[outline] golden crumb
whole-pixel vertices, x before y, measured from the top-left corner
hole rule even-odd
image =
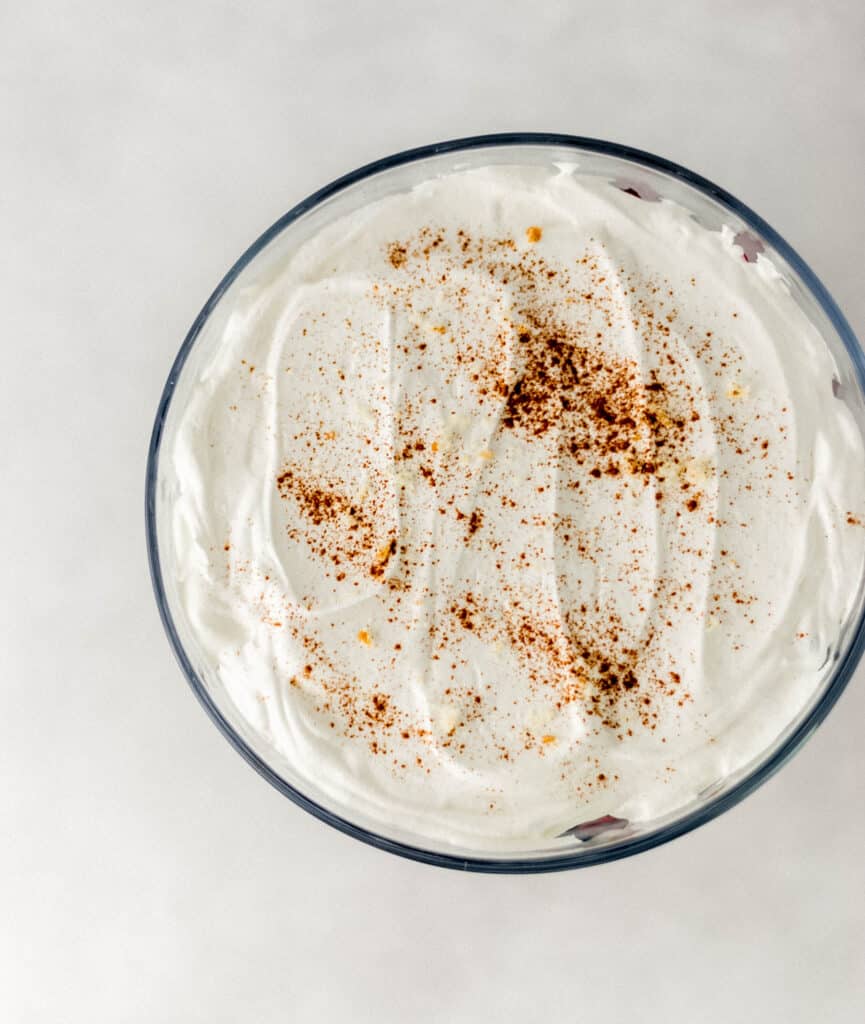
[[[337,435],[335,431],[328,431],[323,434],[324,439],[330,441],[335,440]]]
[[[549,734],[547,734],[542,737],[542,742],[545,744],[550,744],[556,742],[556,736]]]
[[[541,240],[543,233],[541,228],[537,226],[531,226],[526,229],[526,238],[531,243],[535,243]]]
[[[390,558],[394,551],[394,545],[392,541],[390,541],[380,549],[377,553],[376,559],[378,564],[385,564]]]
[[[372,642],[371,636],[367,630],[363,629],[357,633],[357,638],[360,642],[366,646],[371,646]]]
[[[483,449],[479,454],[479,458],[488,461],[493,458],[493,453],[488,449]]]

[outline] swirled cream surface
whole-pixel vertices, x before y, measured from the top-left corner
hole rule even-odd
[[[341,216],[298,247],[271,246],[266,271],[243,278],[221,301],[206,353],[185,370],[161,456],[161,482],[170,499],[162,548],[186,642],[201,673],[226,693],[249,729],[290,764],[293,780],[342,814],[439,840],[493,851],[545,844],[579,823],[605,816],[639,822],[669,813],[749,763],[791,723],[824,682],[857,598],[865,548],[862,436],[838,392],[835,360],[769,258],[746,259],[731,230],[709,231],[671,201],[650,201],[572,168],[493,167],[445,174]]]

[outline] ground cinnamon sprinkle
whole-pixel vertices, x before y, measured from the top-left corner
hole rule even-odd
[[[659,635],[639,631],[601,600],[570,609],[533,590],[532,571],[549,554],[532,545],[532,529],[551,529],[573,575],[585,570],[602,578],[610,562],[599,538],[553,501],[550,513],[520,520],[527,540],[516,556],[507,555],[491,507],[518,514],[523,502],[519,482],[509,482],[499,467],[500,452],[509,445],[532,445],[538,464],[559,466],[558,485],[576,511],[592,487],[609,496],[609,522],[617,522],[617,503],[642,501],[668,520],[715,516],[713,468],[698,452],[705,411],[671,340],[673,328],[688,337],[673,295],[663,284],[623,278],[630,290],[625,303],[607,280],[605,264],[591,251],[577,255],[578,275],[544,261],[541,227],[526,228],[527,249],[513,238],[475,238],[465,229],[452,234],[433,226],[386,247],[381,260],[388,273],[375,286],[375,301],[407,310],[409,326],[394,345],[409,374],[434,363],[446,381],[469,389],[494,423],[491,435],[469,451],[457,429],[431,430],[423,407],[405,397],[394,411],[392,451],[384,453],[394,468],[396,484],[381,474],[381,441],[370,435],[360,466],[371,482],[361,497],[338,473],[321,474],[295,462],[281,467],[274,484],[285,509],[285,535],[319,563],[334,587],[362,587],[387,625],[409,622],[428,601],[437,608],[427,632],[428,656],[448,682],[429,711],[414,711],[380,688],[379,678],[400,664],[404,645],[363,628],[356,632],[357,676],[338,670],[320,640],[308,646],[309,671],[291,675],[292,685],[340,735],[361,740],[398,771],[417,762],[400,747],[464,750],[471,731],[488,728],[487,709],[499,713],[494,683],[468,685],[471,644],[499,645],[526,679],[527,697],[543,696],[552,714],[579,713],[589,733],[611,732],[623,743],[638,731],[656,733],[663,709],[680,707],[690,700],[686,673],[657,659]],[[500,576],[495,604],[468,586],[443,595],[435,590],[439,531],[457,530],[467,551],[482,552]],[[568,747],[556,729],[517,727],[521,709],[515,708],[513,734],[491,736],[485,741],[506,762],[525,755],[558,757]],[[461,326],[475,300],[460,285],[454,268],[507,288],[516,299],[507,316],[489,309],[485,330],[468,332]],[[704,615],[686,584],[662,573],[643,599],[661,609],[657,629],[669,629],[675,617]],[[763,459],[771,449],[762,433],[744,445],[738,387],[729,390],[730,409],[715,425],[726,441],[735,440],[745,458]],[[609,350],[603,340],[617,324],[637,335],[652,358],[647,366]],[[615,582],[624,586],[639,578],[649,551],[631,536],[620,539],[618,549],[631,552]],[[419,489],[435,501],[427,534],[398,526],[412,512],[411,495]],[[431,288],[445,289],[453,308],[448,323],[428,318]],[[712,610],[721,619],[725,608],[747,607],[748,596],[731,586]],[[281,609],[279,619],[303,642],[308,626]],[[725,381],[736,375],[733,354],[713,371]],[[316,445],[337,440],[335,431],[317,433]],[[564,592],[569,582],[564,573],[556,585]],[[702,342],[691,341],[698,358]]]
[[[282,470],[276,479],[277,490],[283,499],[293,501],[301,519],[308,523],[305,527],[287,523],[286,530],[293,539],[304,542],[310,550],[331,561],[334,565],[358,569],[374,577],[383,577],[397,549],[395,536],[387,536],[382,522],[376,520],[376,501],[363,503],[351,499],[334,487],[304,476],[299,468],[290,467]]]
[[[389,247],[388,254],[388,259],[391,265],[396,269],[400,268],[407,261],[407,249],[395,242]]]

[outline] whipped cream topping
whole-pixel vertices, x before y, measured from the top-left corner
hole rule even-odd
[[[180,634],[207,684],[226,694],[249,730],[281,759],[289,779],[336,811],[378,829],[488,850],[543,848],[574,825],[603,815],[643,822],[672,812],[758,757],[820,690],[857,602],[865,552],[863,437],[837,391],[839,371],[825,342],[770,259],[744,255],[732,229],[708,230],[673,202],[647,200],[572,168],[490,167],[444,174],[335,218],[300,246],[276,242],[221,301],[178,385],[161,454],[162,552]]]

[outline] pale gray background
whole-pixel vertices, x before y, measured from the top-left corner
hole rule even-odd
[[[8,634],[0,647],[0,1021],[78,1024],[272,1022],[676,1021],[857,1022],[865,1018],[865,790],[862,745],[865,681],[860,674],[829,720],[793,763],[745,804],[691,836],[639,858],[583,872],[523,878],[465,876],[397,860],[339,835],[297,810],[247,768],[200,711],[173,661],[155,612],[146,570],[142,516],[144,460],[153,413],[175,350],[208,293],[241,250],[277,216],[316,187],[364,162],[405,147],[474,132],[527,128],[601,136],[663,154],[717,180],[767,217],[821,274],[860,334],[865,334],[865,8],[859,0],[831,2],[423,2],[1,2],[0,7],[0,281],[3,326],[0,371],[0,617]]]

